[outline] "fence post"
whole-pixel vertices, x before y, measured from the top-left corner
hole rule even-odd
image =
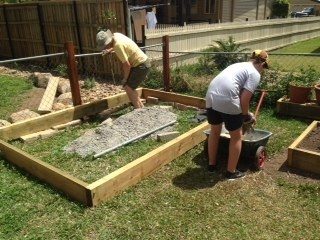
[[[38,16],[39,24],[41,35],[42,43],[44,50],[45,54],[47,55],[48,53],[47,42],[44,30],[44,19],[42,7],[39,2],[36,4],[37,8],[37,12]],[[50,60],[50,58],[46,58],[47,62],[47,64],[48,68],[51,63]]]
[[[163,74],[164,90],[166,91],[170,91],[170,70],[169,53],[169,37],[170,36],[166,35],[162,37],[162,41],[163,59]]]
[[[15,54],[12,41],[9,25],[8,20],[6,5],[3,5],[4,21],[5,19],[6,30],[8,37],[11,54],[11,57],[14,58],[15,58]]]
[[[73,104],[74,106],[82,104],[80,92],[80,88],[79,84],[78,75],[77,64],[75,60],[75,55],[74,46],[72,42],[68,42],[66,43],[65,44],[65,48],[67,52],[67,62],[69,78],[72,96]]]
[[[81,34],[79,20],[79,16],[77,8],[77,4],[76,1],[73,1],[73,9],[75,21],[76,28],[76,32],[78,41],[79,50],[80,54],[83,53],[83,48],[81,38]],[[86,70],[86,65],[84,60],[82,59],[80,59],[81,66],[82,72],[85,72]]]

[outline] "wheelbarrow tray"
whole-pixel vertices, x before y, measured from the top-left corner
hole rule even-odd
[[[269,138],[272,134],[271,132],[259,129],[255,129],[251,132],[247,133],[246,134],[242,136],[242,147],[240,157],[240,161],[254,161],[257,156],[257,152],[259,147],[264,147],[267,145]],[[228,152],[230,139],[230,136],[228,132],[225,128],[223,128],[220,137],[218,154],[221,156],[228,156]],[[203,132],[207,135],[207,139],[210,133],[210,129]],[[205,147],[206,151],[207,151],[206,145]],[[204,144],[207,144],[207,140],[206,143]]]

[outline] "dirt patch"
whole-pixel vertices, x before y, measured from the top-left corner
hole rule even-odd
[[[301,148],[312,151],[316,152],[320,152],[320,128],[318,127],[317,127],[311,131],[299,145],[298,147]]]
[[[279,178],[290,180],[290,181],[298,184],[313,183],[319,183],[320,181],[320,175],[302,170],[289,167],[287,163],[287,149],[284,150],[284,151],[280,153],[273,156],[270,156],[267,162],[266,163],[265,168],[263,171],[272,178],[274,179]]]
[[[37,110],[40,104],[45,91],[45,89],[41,88],[32,88],[31,90],[24,94],[23,98],[24,100],[22,103],[22,104],[18,110],[18,111],[26,109],[35,110]]]

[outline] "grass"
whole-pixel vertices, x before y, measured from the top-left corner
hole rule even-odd
[[[319,37],[308,40],[304,41],[303,41],[293,44],[291,44],[285,47],[276,50],[271,53],[320,53],[320,47],[319,43],[320,41],[320,37]]]
[[[286,71],[298,71],[301,67],[305,68],[311,66],[318,70],[319,66],[320,56],[290,56],[276,55],[282,53],[290,54],[295,53],[315,53],[320,54],[320,47],[319,43],[320,41],[320,37],[316,38],[304,41],[289,45],[271,52],[270,59],[272,67],[278,67]]]
[[[267,145],[270,156],[270,162],[265,171],[255,172],[250,172],[243,180],[232,182],[223,181],[221,175],[224,169],[214,174],[209,174],[206,170],[206,161],[202,145],[200,144],[144,180],[103,204],[94,208],[87,208],[70,200],[63,194],[3,160],[0,161],[0,239],[171,239],[293,239],[320,239],[319,227],[320,223],[320,186],[319,181],[308,178],[300,181],[284,169],[272,169],[272,165],[276,155],[285,153],[288,146],[307,126],[309,122],[291,118],[279,118],[272,109],[262,108],[259,115],[257,128],[267,130],[273,133]],[[48,152],[54,146],[48,145]],[[0,108],[1,115],[4,110]],[[74,166],[75,162],[69,165]]]
[[[9,76],[1,76],[0,74],[0,83],[1,87],[0,96],[1,101],[0,102],[0,119],[7,119],[8,115],[15,111],[15,110],[19,108],[19,104],[22,102],[23,98],[23,94],[25,93],[32,88],[32,83],[26,79],[13,77]]]

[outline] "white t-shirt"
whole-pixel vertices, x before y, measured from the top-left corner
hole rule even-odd
[[[157,19],[155,14],[152,10],[151,12],[147,12],[146,16],[147,26],[148,29],[155,29],[157,23]]]
[[[260,81],[260,74],[253,65],[253,62],[243,62],[241,63],[236,63],[229,66],[217,75],[211,82],[208,88],[206,96],[206,107],[211,108],[217,111],[228,114],[240,114],[242,111],[240,103],[240,94],[243,88],[253,93],[256,89]]]

